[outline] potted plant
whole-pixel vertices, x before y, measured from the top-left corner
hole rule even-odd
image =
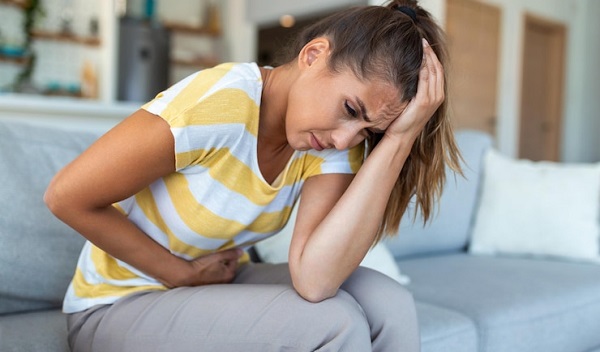
[[[24,64],[22,69],[15,79],[13,86],[13,91],[20,92],[29,92],[36,91],[31,81],[31,77],[35,68],[36,58],[36,54],[32,47],[32,43],[33,39],[32,32],[35,27],[36,22],[38,18],[43,15],[43,10],[41,4],[41,0],[27,0],[22,6],[24,18],[22,30],[25,35],[25,39],[23,45],[23,51],[28,58]]]

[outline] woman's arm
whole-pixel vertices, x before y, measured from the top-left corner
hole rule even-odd
[[[372,245],[381,222],[391,191],[417,137],[429,119],[444,99],[443,69],[429,45],[424,44],[426,63],[420,73],[417,95],[409,104],[401,116],[390,125],[383,138],[367,159],[354,178],[348,175],[318,175],[307,180],[302,191],[302,196],[289,254],[290,269],[295,289],[307,300],[316,302],[335,295],[339,287],[356,268]]]
[[[54,214],[102,250],[150,275],[169,287],[188,285],[196,285],[230,281],[234,276],[237,259],[241,253],[235,251],[225,251],[193,261],[187,261],[175,256],[140,230],[112,205],[135,194],[157,179],[175,171],[174,140],[167,123],[162,119],[144,110],[138,110],[103,136],[53,178],[44,196],[45,202]]]

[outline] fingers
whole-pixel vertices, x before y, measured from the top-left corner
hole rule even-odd
[[[240,258],[243,253],[244,252],[240,249],[234,248],[215,253],[215,255],[220,255],[222,260],[232,261],[236,261]]]
[[[243,251],[239,249],[234,248],[213,253],[209,255],[202,257],[202,259],[205,263],[210,264],[221,262],[232,261],[236,261],[240,258],[243,253]]]
[[[233,248],[235,249],[231,249],[214,253],[210,255],[207,259],[210,260],[211,264],[218,264],[223,266],[229,271],[234,271],[237,267],[237,263],[243,252],[241,249],[237,249]]]
[[[416,96],[412,98],[400,116],[390,126],[385,132],[389,134],[405,134],[416,136],[421,132],[426,124],[435,113],[445,99],[445,93],[444,70],[434,51],[426,40],[423,38],[423,62],[420,70]]]
[[[235,248],[214,253],[194,259],[191,262],[195,270],[195,279],[188,285],[193,286],[220,283],[227,283],[234,279],[239,259],[244,252],[240,249],[235,249]]]
[[[220,256],[220,260],[218,260],[218,264],[222,266],[223,270],[222,282],[229,282],[234,279],[236,270],[238,265],[238,260],[244,252],[239,249],[231,249],[225,251],[214,253],[218,259]]]
[[[427,91],[422,91],[423,95],[427,94],[427,100],[432,104],[440,104],[444,99],[444,70],[435,53],[427,41],[423,38],[424,58],[423,67],[420,74],[420,80],[419,84],[423,84]]]

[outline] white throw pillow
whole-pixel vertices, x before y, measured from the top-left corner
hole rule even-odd
[[[294,207],[287,225],[277,234],[265,240],[259,242],[254,246],[261,260],[268,263],[281,263],[288,262],[288,256],[294,225],[296,221],[297,207]],[[406,284],[410,283],[410,278],[401,273],[391,253],[383,243],[377,243],[367,254],[360,265],[366,267],[376,270],[388,276],[401,284]]]
[[[570,164],[550,162],[534,162],[526,160],[515,160],[504,156],[491,149],[485,156],[482,192],[469,250],[474,254],[512,254],[539,257],[555,257],[596,262],[600,261],[600,163],[580,164]]]

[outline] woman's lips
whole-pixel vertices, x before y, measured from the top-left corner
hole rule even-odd
[[[314,134],[311,133],[311,139],[310,143],[312,148],[318,151],[321,151],[325,149],[319,142],[314,135]]]

